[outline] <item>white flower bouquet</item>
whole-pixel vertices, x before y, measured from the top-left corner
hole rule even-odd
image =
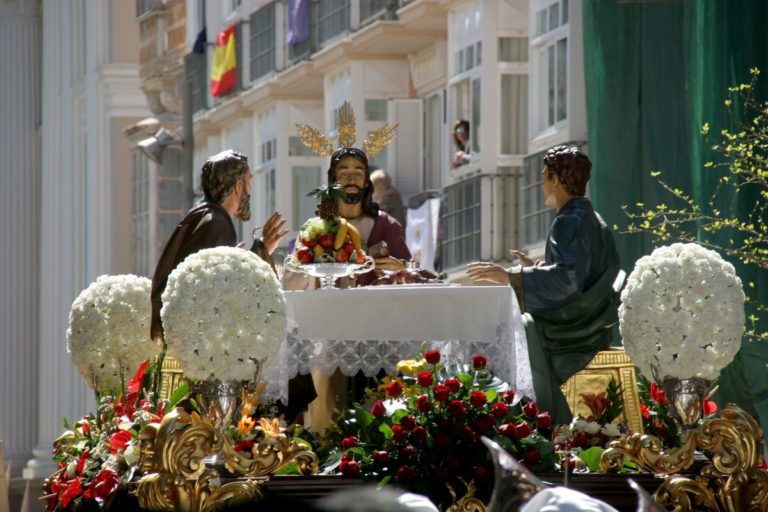
[[[168,353],[178,361],[188,378],[204,381],[231,381],[252,380],[258,371],[266,368],[268,362],[276,356],[286,333],[285,298],[277,278],[269,265],[250,251],[232,247],[218,247],[200,251],[187,257],[170,275],[163,296],[161,313]]]
[[[160,352],[160,348],[150,337],[151,304],[150,299],[151,280],[133,275],[104,275],[99,277],[77,296],[71,308],[67,333],[67,348],[74,364],[84,381],[97,391],[108,390],[122,390],[122,383],[132,375],[142,362],[153,357]]]
[[[622,293],[622,303],[619,309],[620,330],[627,353],[647,378],[662,381],[665,377],[715,379],[723,367],[733,360],[740,347],[745,317],[742,284],[733,266],[721,258],[718,253],[693,243],[677,243],[655,249],[653,253],[638,260]]]

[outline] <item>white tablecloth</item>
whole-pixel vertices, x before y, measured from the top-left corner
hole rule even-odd
[[[401,285],[344,289],[285,292],[289,331],[276,359],[265,372],[264,378],[269,380],[266,399],[287,398],[287,382],[293,376],[319,370],[329,375],[338,369],[345,375],[352,376],[361,370],[366,376],[373,376],[381,370],[393,372],[398,361],[417,357],[423,342],[427,349],[440,348],[445,363],[467,363],[473,354],[486,354],[489,360],[488,368],[497,376],[514,387],[518,393],[533,397],[533,388],[526,340],[520,310],[511,286],[455,286]]]

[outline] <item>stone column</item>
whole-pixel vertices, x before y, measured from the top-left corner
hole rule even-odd
[[[85,252],[88,242],[85,229],[86,206],[85,195],[86,189],[84,163],[78,156],[84,153],[85,138],[82,133],[83,70],[88,64],[82,62],[84,40],[75,36],[80,32],[87,38],[87,32],[73,30],[77,21],[82,27],[84,4],[44,0],[43,5],[42,112],[42,156],[39,280],[39,374],[36,403],[38,420],[34,458],[29,461],[24,471],[24,478],[40,478],[49,475],[54,468],[51,459],[52,441],[62,433],[61,418],[76,420],[94,407],[93,393],[78,376],[66,350],[66,332],[71,302],[87,284]]]
[[[3,442],[6,460],[10,460],[14,475],[19,474],[25,460],[29,458],[36,441],[38,376],[37,371],[38,337],[38,279],[40,207],[40,191],[39,128],[41,109],[41,57],[42,29],[39,3],[34,0],[0,1],[0,52],[0,153],[3,167],[0,189],[0,271],[0,343],[3,351],[0,360],[0,438]]]

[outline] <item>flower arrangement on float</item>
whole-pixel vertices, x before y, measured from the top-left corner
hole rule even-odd
[[[426,495],[436,504],[449,505],[453,500],[451,494],[454,488],[460,492],[472,481],[476,484],[478,497],[487,500],[491,492],[493,466],[490,455],[481,443],[481,435],[493,439],[528,467],[538,472],[554,471],[557,458],[550,440],[552,421],[548,411],[539,411],[537,403],[516,396],[515,392],[485,369],[487,357],[476,354],[469,365],[444,365],[440,363],[441,355],[438,350],[426,350],[418,360],[402,361],[398,366],[401,376],[384,379],[370,409],[357,405],[342,414],[328,438],[332,445],[326,471],[338,472],[346,477],[390,483]]]
[[[150,295],[151,283],[149,279],[132,275],[102,275],[81,292],[72,304],[67,333],[67,349],[75,366],[83,380],[98,393],[103,390],[122,390],[127,376],[131,375],[144,360],[151,359],[162,350],[149,336],[151,309]]]
[[[252,252],[232,247],[218,247],[202,250],[187,257],[170,275],[162,297],[163,304],[161,313],[168,353],[180,364],[187,378],[202,381],[238,381],[251,380],[270,363],[270,356],[277,354],[280,344],[285,339],[286,321],[284,294],[271,266]]]

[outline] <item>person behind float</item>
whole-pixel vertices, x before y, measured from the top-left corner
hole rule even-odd
[[[452,168],[457,168],[470,162],[470,145],[469,141],[470,131],[469,133],[470,126],[467,120],[463,119],[456,121],[453,127],[453,139],[456,150],[452,159]]]
[[[509,253],[520,260],[520,265],[507,269],[492,263],[478,262],[468,265],[468,275],[472,280],[512,285],[524,316],[536,398],[542,408],[550,411],[556,424],[565,424],[571,420],[572,414],[559,386],[571,376],[585,367],[598,351],[608,348],[612,341],[612,328],[618,320],[619,295],[612,286],[620,271],[619,255],[611,232],[585,195],[591,169],[590,159],[579,148],[560,145],[547,151],[542,172],[542,187],[546,204],[557,212],[550,228],[543,261],[535,262],[520,251],[514,250]]]
[[[374,186],[372,200],[379,205],[379,208],[397,220],[405,230],[406,222],[406,209],[404,206],[402,196],[398,190],[392,186],[390,175],[381,169],[377,169],[371,173],[370,179]]]

